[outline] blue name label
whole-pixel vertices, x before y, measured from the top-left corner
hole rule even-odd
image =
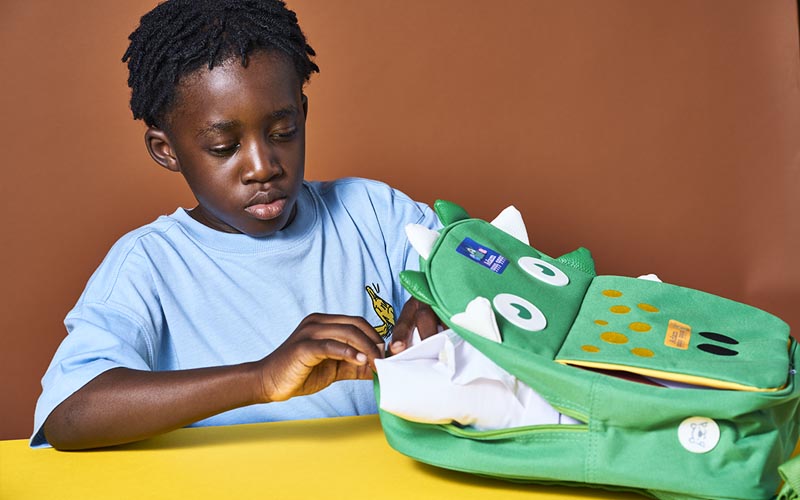
[[[469,258],[475,262],[480,264],[498,274],[502,273],[508,265],[508,259],[491,249],[485,246],[480,244],[469,238],[465,238],[457,248],[457,252]]]

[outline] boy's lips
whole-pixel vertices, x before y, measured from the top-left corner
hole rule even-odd
[[[284,195],[272,191],[268,192],[257,192],[249,201],[244,210],[257,219],[262,220],[270,220],[279,217],[284,209],[287,201]]]

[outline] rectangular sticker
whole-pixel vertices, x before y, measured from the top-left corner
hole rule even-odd
[[[664,342],[664,345],[670,347],[683,350],[688,350],[691,333],[691,327],[675,320],[670,320],[668,326]]]
[[[480,264],[498,274],[502,274],[508,264],[508,259],[491,249],[485,246],[480,244],[469,238],[465,238],[457,248],[457,252]]]

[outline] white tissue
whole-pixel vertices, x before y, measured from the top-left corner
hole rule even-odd
[[[462,425],[469,425],[479,430],[501,429],[521,426],[580,422],[561,414],[531,388],[498,366],[451,330],[445,330],[389,358],[375,361],[381,388],[380,409],[411,421],[436,424],[456,422]]]

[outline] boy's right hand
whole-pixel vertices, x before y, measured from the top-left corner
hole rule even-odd
[[[315,393],[338,380],[371,380],[374,367],[374,359],[384,357],[380,346],[384,341],[364,318],[340,315],[313,314],[306,317],[284,343],[272,353],[259,362],[262,398],[264,402],[284,401],[293,397]]]

